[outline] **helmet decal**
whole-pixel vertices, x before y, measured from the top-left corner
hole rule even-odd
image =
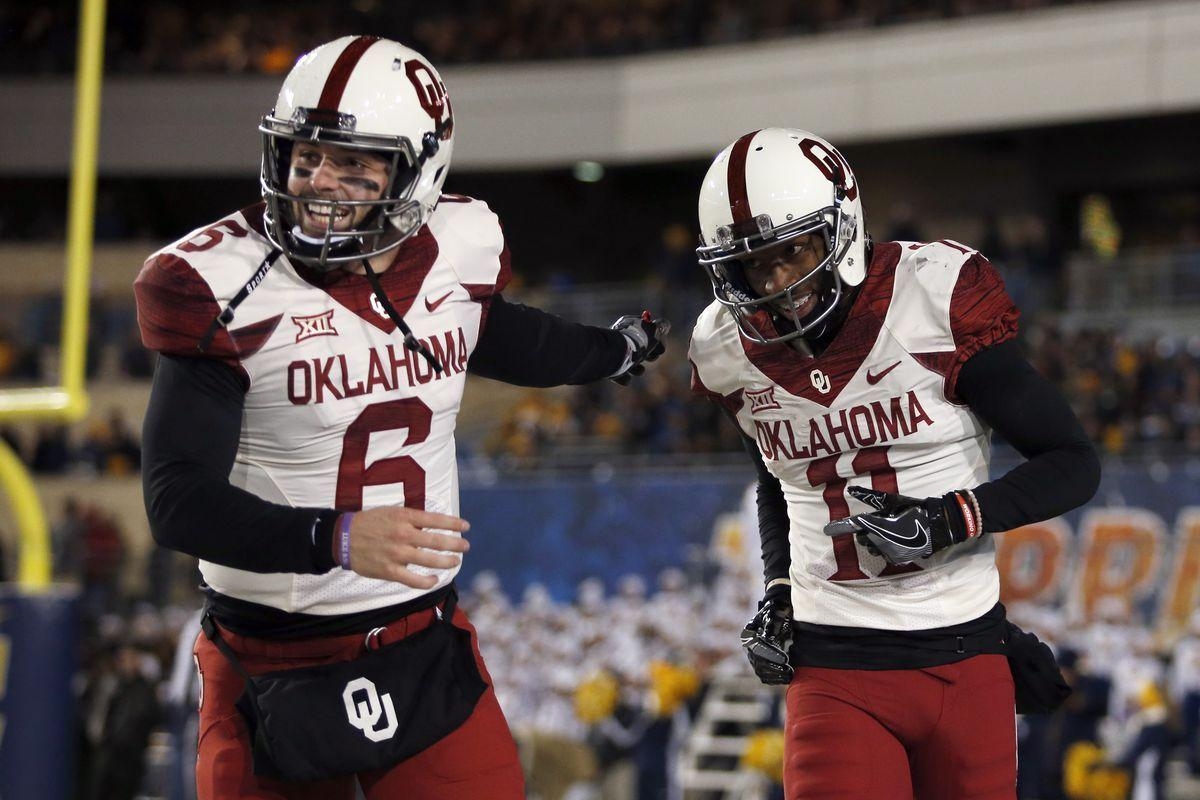
[[[735,225],[749,221],[752,215],[748,194],[746,178],[746,159],[751,141],[758,132],[756,131],[744,135],[735,142],[729,155],[727,173],[730,210]]]
[[[807,158],[832,182],[841,187],[848,199],[853,200],[857,199],[858,193],[857,185],[849,166],[838,150],[826,146],[823,142],[806,137],[800,144],[800,148]]]
[[[337,109],[341,103],[343,94],[356,65],[370,46],[379,41],[379,37],[369,36],[360,36],[348,45],[337,58],[323,87],[317,107],[323,109]]]
[[[404,65],[405,74],[415,89],[420,106],[437,126],[442,126],[446,122],[445,129],[440,138],[445,139],[451,135],[453,124],[453,117],[444,83],[436,77],[429,65],[419,59],[414,58],[408,60]]]

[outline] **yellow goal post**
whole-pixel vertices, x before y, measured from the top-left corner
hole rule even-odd
[[[105,0],[80,0],[80,25],[78,38],[74,122],[68,216],[66,262],[60,351],[59,386],[0,390],[0,422],[21,419],[49,420],[67,423],[79,420],[88,412],[88,399],[85,383],[88,294],[91,268],[104,40]],[[47,520],[29,472],[8,444],[0,440],[0,486],[7,493],[18,528],[20,550],[17,583],[26,590],[43,590],[50,585],[52,571]]]

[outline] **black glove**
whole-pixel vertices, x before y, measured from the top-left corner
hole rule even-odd
[[[852,497],[875,508],[876,512],[861,514],[828,523],[823,530],[830,537],[853,532],[860,544],[893,564],[903,564],[927,557],[945,548],[979,535],[982,527],[971,498],[963,491],[950,492],[940,497],[919,499],[853,486],[847,490]]]
[[[654,319],[648,310],[639,315],[625,315],[619,318],[612,324],[611,329],[620,332],[631,343],[628,358],[630,366],[610,379],[621,385],[628,385],[634,377],[642,374],[645,370],[644,363],[657,359],[666,350],[662,339],[670,331],[670,322],[664,319]]]
[[[764,684],[773,685],[791,683],[794,671],[789,662],[789,653],[792,643],[792,611],[789,586],[780,585],[768,590],[766,597],[760,602],[758,612],[746,625],[741,634],[741,643],[756,674]]]

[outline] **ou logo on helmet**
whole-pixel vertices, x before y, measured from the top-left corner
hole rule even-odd
[[[858,197],[857,186],[852,173],[848,164],[838,151],[822,142],[810,138],[806,138],[801,141],[799,146],[804,154],[822,173],[830,181],[841,186],[845,192],[847,198],[852,201]]]
[[[435,123],[441,123],[444,116],[448,122],[441,136],[442,140],[449,140],[453,127],[452,111],[443,82],[437,79],[430,66],[419,59],[411,59],[404,63],[405,74],[415,90],[421,107]]]

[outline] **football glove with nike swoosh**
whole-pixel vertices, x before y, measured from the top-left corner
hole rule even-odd
[[[790,600],[790,586],[776,586],[769,590],[759,605],[758,611],[741,632],[741,644],[753,669],[762,683],[769,685],[785,685],[790,683],[794,674],[794,668],[790,665],[789,654],[792,643],[792,608]]]
[[[655,317],[648,310],[639,315],[625,315],[619,318],[612,324],[611,329],[621,333],[627,340],[627,356],[621,368],[610,379],[620,385],[628,385],[633,378],[644,373],[645,363],[657,359],[666,350],[663,340],[670,330],[670,321]]]
[[[859,487],[849,487],[847,491],[854,498],[872,507],[875,511],[827,523],[823,532],[831,536],[853,533],[860,544],[893,564],[904,564],[928,557],[941,550],[980,535],[982,527],[973,498],[965,491],[950,492],[940,497],[920,499]]]

